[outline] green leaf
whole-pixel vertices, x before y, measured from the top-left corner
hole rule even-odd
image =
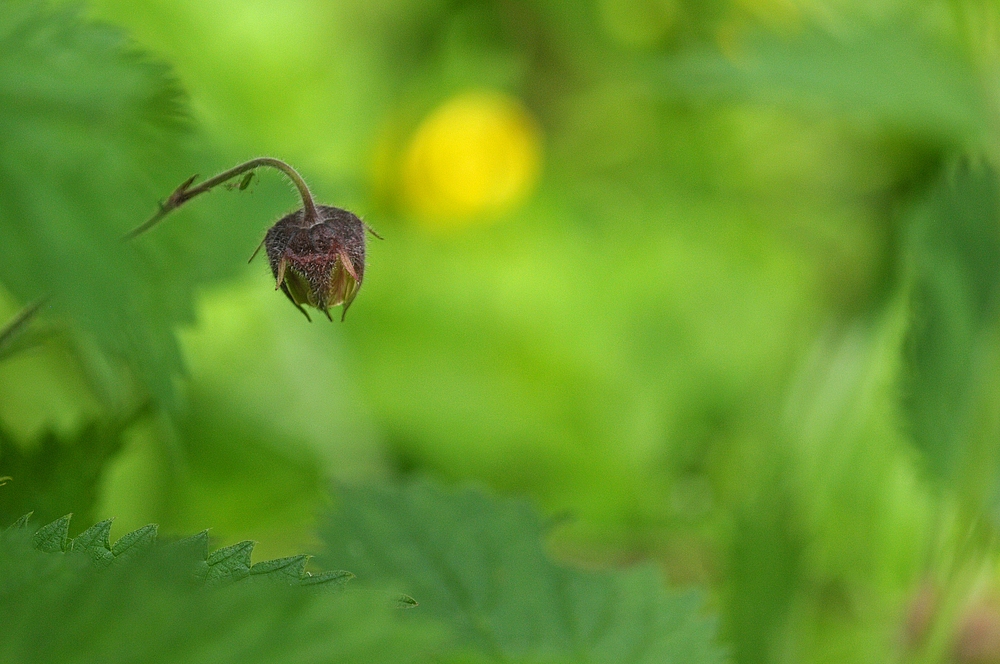
[[[112,549],[112,553],[115,559],[127,559],[134,556],[151,547],[156,540],[158,528],[157,524],[148,524],[121,537],[114,545]]]
[[[305,568],[310,556],[305,555],[298,555],[257,563],[251,566],[249,573],[256,578],[280,578],[284,577],[297,581],[305,575]]]
[[[1000,179],[992,167],[962,162],[947,167],[925,197],[908,213],[904,248],[910,279],[912,321],[907,340],[903,406],[911,436],[924,455],[930,475],[938,480],[980,476],[978,481],[990,481],[998,459],[995,441],[998,435],[996,407],[1000,361],[995,350],[1000,334],[1000,209]]]
[[[171,259],[164,246],[139,248],[119,241],[124,231],[148,214],[161,192],[155,181],[175,178],[181,153],[178,147],[185,130],[183,94],[164,66],[150,62],[132,50],[122,32],[82,21],[75,9],[48,9],[43,2],[8,1],[0,18],[0,166],[0,245],[4,250],[0,279],[8,290],[24,301],[50,297],[52,313],[98,341],[111,355],[127,359],[153,393],[166,400],[172,392],[170,374],[180,367],[172,326],[188,315],[187,289],[160,277],[161,268]]]
[[[268,187],[253,197],[233,195],[205,201],[137,241],[123,242],[122,235],[150,217],[160,199],[193,173],[209,171],[218,165],[203,153],[195,161],[184,95],[168,68],[137,52],[120,30],[84,21],[73,7],[49,8],[45,2],[7,0],[0,16],[0,202],[0,285],[21,302],[46,301],[45,316],[101,349],[115,369],[124,363],[139,383],[126,376],[120,382],[160,405],[174,405],[174,375],[182,369],[174,328],[192,319],[196,287],[208,280],[230,275],[241,268],[268,216],[289,203],[286,190]],[[259,230],[245,221],[264,207]]]
[[[426,661],[441,636],[434,626],[406,620],[374,594],[317,593],[281,584],[232,584],[224,588],[209,589],[190,583],[190,556],[180,555],[174,546],[154,547],[122,564],[99,569],[83,555],[55,555],[34,549],[24,531],[6,531],[0,539],[0,624],[0,660],[14,664],[85,663],[100,661],[159,663],[201,662],[217,664],[381,663],[404,664]]]
[[[44,526],[35,533],[32,539],[33,546],[41,551],[48,552],[62,552],[68,549],[68,532],[71,515],[67,515],[55,521]]]
[[[979,75],[971,61],[950,44],[932,40],[912,29],[896,27],[893,31],[861,30],[850,37],[838,38],[810,28],[790,39],[761,34],[752,35],[737,47],[738,52],[729,57],[713,52],[689,53],[669,60],[654,78],[660,81],[665,95],[770,105],[836,115],[918,134],[954,144],[982,138],[987,128],[988,111],[979,86]]]
[[[11,480],[0,492],[0,523],[11,521],[31,509],[41,522],[53,519],[70,511],[85,520],[96,516],[92,511],[97,501],[101,479],[108,463],[122,449],[124,432],[146,409],[141,409],[131,416],[90,423],[71,436],[59,437],[51,432],[46,432],[28,446],[22,447],[0,428],[0,476],[10,476]]]
[[[72,540],[70,550],[76,552],[84,552],[90,555],[93,561],[99,565],[106,564],[115,558],[110,543],[110,531],[114,519],[107,519],[92,526]]]
[[[307,573],[300,581],[300,585],[321,586],[327,584],[332,584],[335,586],[342,586],[356,577],[353,573],[343,570],[327,571],[317,575],[311,575]]]
[[[598,662],[721,662],[723,655],[714,642],[713,622],[701,615],[700,600],[694,595],[665,592],[660,575],[651,566],[591,574],[559,566],[548,558],[541,543],[544,533],[540,520],[524,502],[503,500],[469,489],[452,495],[421,482],[398,488],[344,488],[340,493],[340,506],[321,532],[327,551],[319,558],[324,564],[349,567],[357,572],[359,581],[391,583],[420,602],[415,613],[441,619],[454,628],[460,643],[499,658],[556,658]]]
[[[209,556],[207,560],[209,568],[207,580],[217,583],[242,579],[250,576],[251,560],[251,553],[255,545],[253,541],[244,541],[220,549]]]
[[[32,515],[32,513],[30,512],[18,518],[12,525],[7,528],[7,530],[25,530]]]

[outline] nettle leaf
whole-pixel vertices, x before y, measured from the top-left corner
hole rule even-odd
[[[989,111],[981,92],[978,73],[971,60],[953,45],[909,29],[859,31],[848,37],[834,37],[812,27],[788,38],[764,34],[750,35],[729,57],[713,52],[687,53],[666,62],[655,77],[666,95],[717,99],[726,101],[783,106],[788,109],[838,115],[892,129],[916,133],[952,144],[963,144],[981,138],[987,130]]]
[[[97,565],[102,566],[114,560],[114,554],[111,549],[110,538],[110,532],[113,520],[107,519],[92,526],[75,538],[70,545],[70,550],[74,552],[82,552],[88,554]]]
[[[188,560],[196,576],[212,586],[221,586],[251,578],[255,582],[276,581],[289,585],[340,587],[355,576],[350,571],[338,570],[314,575],[305,570],[310,556],[302,555],[251,563],[251,556],[256,542],[244,541],[209,552],[208,530],[191,537],[167,544],[165,548],[182,552],[178,557]],[[111,562],[120,563],[134,558],[158,545],[156,524],[149,524],[124,535],[111,545],[110,532],[113,519],[104,520],[88,528],[75,538],[68,537],[72,515],[66,515],[36,530],[30,541],[35,548],[46,553],[66,552],[87,553],[99,568]],[[18,519],[6,532],[26,529],[31,514],[27,514]]]
[[[38,550],[46,552],[62,552],[67,550],[68,544],[68,533],[70,520],[71,516],[67,515],[51,523],[44,526],[36,531],[32,539],[32,543]]]
[[[419,603],[414,613],[443,620],[455,630],[461,644],[497,658],[538,658],[546,661],[631,662],[721,662],[724,656],[714,640],[714,623],[702,615],[700,599],[693,593],[679,594],[667,592],[657,571],[651,567],[593,573],[574,570],[552,563],[543,549],[544,528],[536,514],[523,502],[496,498],[471,489],[451,494],[423,483],[413,483],[398,489],[346,488],[340,492],[340,507],[321,531],[327,552],[319,560],[353,568],[361,581],[390,582]]]
[[[114,555],[107,536],[110,522],[101,522],[64,546],[68,553],[49,553],[38,549],[25,529],[11,529],[0,534],[0,633],[0,660],[18,664],[59,662],[83,664],[98,661],[159,663],[173,662],[298,664],[305,662],[424,663],[440,641],[439,629],[416,621],[401,622],[401,613],[375,593],[318,593],[284,583],[232,583],[218,589],[191,582],[193,563],[207,561],[201,535],[168,545],[148,546],[143,553],[111,565],[95,565],[76,551]],[[68,517],[39,531],[49,548],[64,540]],[[259,578],[281,573],[284,580],[295,580],[288,567],[302,574],[301,566],[276,562],[262,568]],[[130,537],[127,552],[149,539],[143,534]]]
[[[204,281],[231,275],[243,264],[258,229],[238,221],[247,213],[246,202],[219,223],[192,223],[192,214],[211,214],[213,203],[180,213],[176,222],[136,242],[123,242],[123,235],[150,216],[163,194],[198,170],[187,144],[193,142],[183,93],[168,69],[135,51],[121,31],[82,20],[77,9],[24,0],[6,0],[0,13],[0,196],[0,284],[22,303],[45,301],[45,316],[96,343],[108,357],[127,365],[156,404],[173,403],[174,377],[182,365],[173,329],[191,318],[195,287]],[[215,200],[231,207],[236,196]],[[236,227],[244,228],[229,241],[225,239]],[[215,166],[199,159],[201,169]]]
[[[72,9],[47,9],[42,2],[9,2],[0,16],[0,152],[0,244],[3,248],[0,279],[15,296],[27,301],[51,296],[51,305],[115,355],[127,358],[156,393],[170,393],[169,372],[180,365],[171,325],[180,315],[175,296],[158,291],[154,269],[167,257],[144,254],[120,240],[122,233],[158,199],[151,165],[178,161],[176,143],[183,134],[183,96],[163,66],[151,64],[130,50],[123,35],[107,27],[85,24]]]

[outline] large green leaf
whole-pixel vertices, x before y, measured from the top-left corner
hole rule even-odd
[[[128,48],[124,36],[116,31],[83,23],[71,10],[47,10],[40,2],[8,2],[0,16],[0,161],[0,244],[3,248],[0,281],[22,301],[51,296],[51,309],[58,315],[69,318],[116,355],[129,359],[158,394],[169,393],[169,372],[177,368],[179,360],[170,326],[182,313],[181,304],[168,283],[156,284],[155,272],[168,258],[164,247],[142,251],[119,241],[123,232],[144,216],[160,195],[152,183],[158,171],[178,162],[177,142],[183,134],[182,94],[163,66],[152,64]]]
[[[192,141],[183,93],[167,68],[136,52],[120,30],[83,21],[72,8],[51,9],[41,2],[11,0],[0,11],[0,128],[0,284],[22,303],[46,299],[41,313],[96,341],[109,357],[128,365],[148,393],[161,402],[170,402],[173,391],[172,375],[180,369],[180,356],[174,336],[176,324],[191,319],[194,287],[208,279],[227,275],[244,265],[277,201],[290,205],[287,195],[278,199],[267,186],[255,196],[214,197],[228,212],[214,212],[212,200],[196,205],[202,223],[193,223],[191,210],[180,211],[174,221],[134,242],[122,242],[123,235],[152,215],[158,201],[197,170],[204,173],[219,166],[215,159],[202,157],[197,167],[188,146]],[[254,208],[265,207],[259,227],[244,222]]]
[[[495,498],[471,489],[451,494],[419,482],[399,489],[347,488],[340,491],[340,507],[321,532],[328,551],[319,558],[326,564],[351,565],[361,581],[392,581],[420,603],[417,611],[452,625],[462,642],[492,657],[597,662],[683,662],[687,664],[722,661],[722,653],[715,643],[713,622],[702,615],[699,599],[694,595],[665,592],[658,572],[647,566],[623,571],[583,572],[552,563],[543,549],[544,526],[526,503]]]
[[[68,517],[44,527],[31,537],[23,526],[0,534],[0,644],[0,660],[14,664],[37,662],[96,662],[273,663],[424,662],[439,632],[421,623],[404,625],[385,597],[377,594],[320,592],[317,583],[336,588],[344,575],[303,576],[304,557],[250,564],[251,543],[222,549],[209,556],[207,534],[166,546],[154,546],[155,527],[146,527],[119,539],[112,547],[108,537],[110,522],[98,523],[73,540],[67,539]],[[208,582],[193,583],[197,575]]]

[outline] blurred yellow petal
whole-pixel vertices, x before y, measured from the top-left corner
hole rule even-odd
[[[431,227],[461,227],[476,219],[487,218],[510,209],[523,201],[535,187],[539,176],[541,157],[541,133],[535,120],[518,100],[500,93],[472,92],[454,97],[432,112],[418,127],[404,155],[402,167],[402,196],[406,208]]]

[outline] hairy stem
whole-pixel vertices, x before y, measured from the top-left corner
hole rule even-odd
[[[147,231],[169,214],[191,199],[249,171],[259,167],[271,167],[281,171],[291,180],[296,187],[302,200],[304,213],[303,222],[307,227],[318,221],[318,213],[312,196],[304,180],[295,169],[288,164],[278,159],[267,157],[260,157],[240,164],[213,177],[194,187],[190,187],[197,176],[193,176],[178,187],[165,201],[160,203],[160,208],[156,214],[144,223],[128,233],[124,239],[129,240]]]

